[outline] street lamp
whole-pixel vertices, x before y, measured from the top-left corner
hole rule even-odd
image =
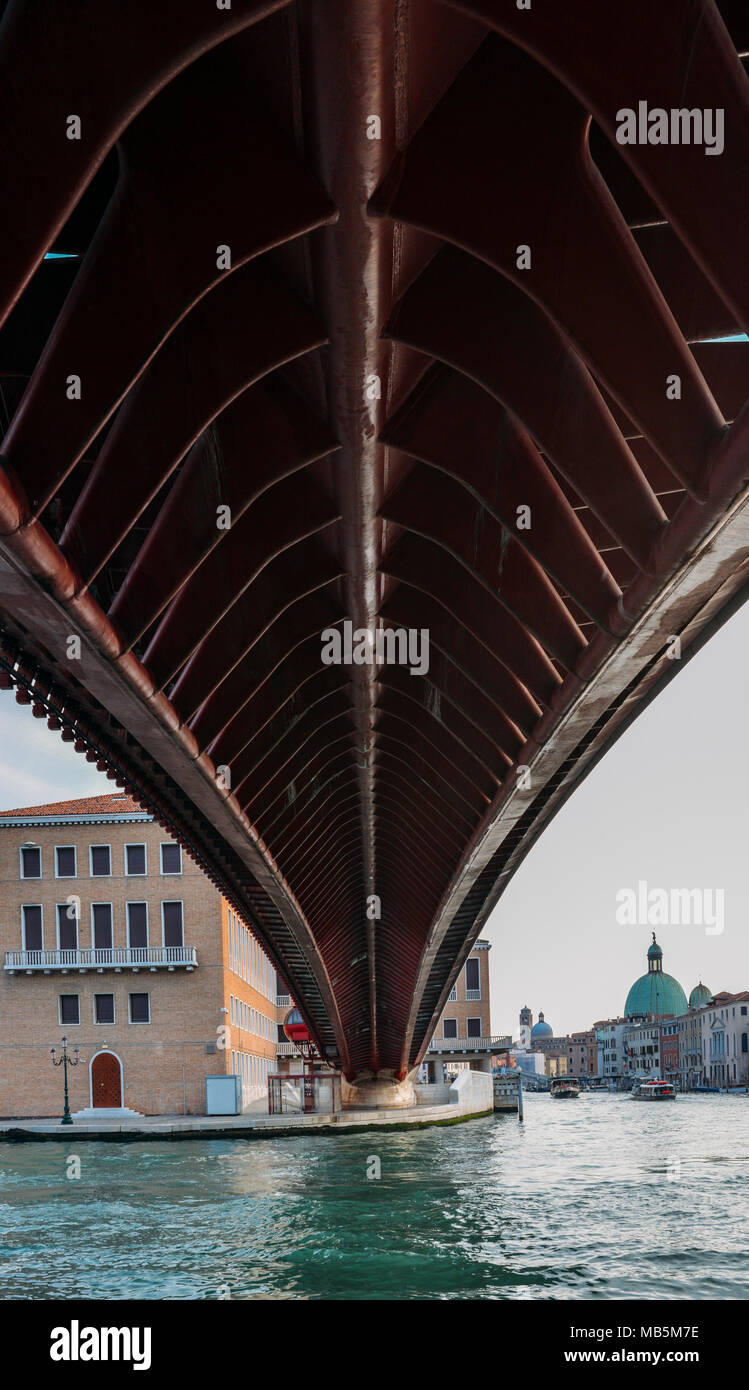
[[[61,1040],[62,1044],[62,1052],[60,1058],[56,1058],[56,1050],[53,1046],[49,1049],[53,1066],[64,1066],[64,1113],[61,1124],[72,1125],[73,1121],[70,1113],[68,1091],[68,1066],[77,1066],[81,1060],[78,1046],[74,1047],[73,1056],[68,1055],[67,1044],[67,1039],[64,1035]]]

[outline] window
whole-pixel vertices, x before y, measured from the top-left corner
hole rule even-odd
[[[127,920],[128,946],[132,948],[148,948],[148,918],[147,905],[144,901],[126,904]]]
[[[482,1022],[481,1018],[469,1018],[466,1020],[467,1024],[467,1037],[482,1037]]]
[[[58,946],[59,950],[76,950],[78,946],[78,920],[76,903],[72,901],[57,905]]]
[[[114,1024],[115,1020],[114,994],[94,994],[94,1020],[96,1024]]]
[[[181,901],[162,902],[163,925],[163,943],[165,947],[181,947],[183,943],[183,905]]]
[[[125,871],[127,876],[141,876],[146,874],[146,848],[145,844],[127,844],[125,847]]]
[[[22,906],[23,949],[27,951],[43,950],[42,906],[38,905]]]
[[[80,1022],[80,1003],[78,994],[72,995],[59,995],[59,1021],[61,1025],[78,1025]]]
[[[443,1038],[457,1038],[458,1034],[457,1029],[457,1019],[443,1019]]]
[[[59,878],[76,876],[76,852],[75,847],[55,847],[55,866],[56,876]]]
[[[453,986],[448,997],[448,1002],[457,1002],[457,986],[453,984]]]
[[[111,876],[111,854],[109,845],[90,846],[90,870],[91,876]]]
[[[466,984],[466,999],[471,1000],[480,999],[481,995],[480,986],[480,963],[478,959],[470,957],[465,966]]]
[[[20,851],[21,861],[21,877],[25,879],[30,878],[41,878],[41,849],[36,846],[23,846]]]
[[[93,947],[98,950],[112,950],[112,904],[92,904],[92,935]]]
[[[161,871],[162,875],[176,874],[181,874],[182,870],[181,861],[181,848],[178,844],[170,843],[161,843]]]
[[[741,1049],[742,1053],[746,1053],[749,1049],[749,1035],[746,1033],[742,1033],[741,1038]]]
[[[130,1023],[135,1024],[146,1024],[150,1023],[150,1001],[148,993],[131,993],[129,996],[129,1011]]]

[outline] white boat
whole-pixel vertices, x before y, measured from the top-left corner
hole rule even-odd
[[[658,1101],[675,1099],[676,1095],[675,1089],[670,1083],[657,1081],[648,1081],[640,1083],[632,1089],[631,1098],[637,1100]]]

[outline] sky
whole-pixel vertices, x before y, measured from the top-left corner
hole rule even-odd
[[[717,936],[696,925],[657,926],[665,970],[679,980],[687,994],[701,977],[713,992],[749,988],[749,603],[696,654],[608,752],[543,833],[501,897],[482,935],[491,941],[492,1031],[517,1034],[519,1008],[527,1004],[536,1018],[541,1009],[557,1034],[587,1028],[596,1020],[621,1015],[630,984],[645,970],[651,927],[618,924],[617,893],[644,880],[649,888],[724,889],[725,929]],[[114,785],[14,699],[12,692],[0,692],[0,810],[110,791]]]
[[[482,935],[491,941],[492,1030],[517,1035],[519,1009],[527,1004],[536,1020],[541,1009],[556,1034],[585,1029],[598,1019],[622,1015],[629,986],[645,971],[652,926],[618,924],[617,893],[645,880],[649,888],[724,889],[725,905],[723,934],[708,934],[702,925],[667,925],[654,928],[663,952],[663,967],[689,993],[700,977],[712,992],[749,990],[749,603],[707,642],[609,750],[539,838],[497,904]]]

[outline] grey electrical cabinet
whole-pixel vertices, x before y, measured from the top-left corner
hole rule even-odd
[[[239,1075],[214,1075],[206,1076],[206,1115],[231,1115],[241,1113],[241,1081]]]

